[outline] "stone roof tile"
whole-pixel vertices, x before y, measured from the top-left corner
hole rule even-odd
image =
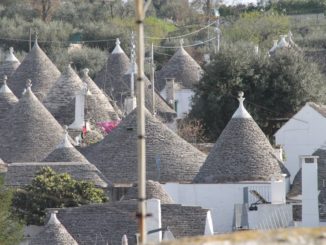
[[[167,63],[163,66],[161,70],[157,72],[157,78],[156,87],[161,91],[165,86],[165,78],[175,78],[175,81],[179,83],[186,88],[194,88],[194,85],[198,83],[201,78],[203,71],[199,64],[191,57],[183,47],[180,47]]]
[[[0,120],[4,118],[10,110],[18,101],[17,97],[15,96],[7,85],[6,80],[7,82],[7,78],[5,75],[4,80],[4,81],[0,89]]]
[[[167,193],[159,182],[149,180],[147,181],[146,182],[146,198],[149,199],[155,198],[161,200],[161,204],[170,204],[174,203],[174,202],[169,194]],[[136,182],[128,191],[124,197],[124,200],[137,199],[138,199],[138,186]]]
[[[161,182],[190,182],[194,178],[205,159],[206,155],[174,133],[161,122],[155,118],[146,110],[145,114],[146,122],[146,151],[147,173],[147,178],[153,180]],[[116,184],[131,184],[137,181],[137,143],[136,110],[134,110],[109,134],[100,142],[90,146],[82,151],[87,159],[98,167],[106,177]]]
[[[36,173],[44,167],[50,167],[55,171],[59,173],[68,173],[74,178],[81,181],[88,181],[93,182],[96,186],[104,188],[108,187],[108,182],[98,169],[93,165],[89,163],[81,162],[23,162],[21,163],[16,163],[8,164],[8,170],[5,176],[5,184],[9,186],[21,187],[30,184]]]
[[[3,120],[0,130],[1,135],[0,140],[0,154],[3,160],[8,163],[12,162],[33,161],[40,161],[46,157],[56,146],[62,140],[63,129],[37,98],[32,91],[29,83],[27,90],[23,96],[13,108],[11,109]]]
[[[283,164],[274,154],[274,150],[265,135],[243,106],[243,93],[239,97],[240,103],[239,107],[221,134],[208,156],[200,171],[193,181],[196,183],[221,183],[230,182],[253,181],[270,181],[273,176],[285,173],[289,175],[288,171]]]
[[[26,80],[30,78],[33,82],[33,90],[38,99],[42,101],[48,92],[60,75],[60,72],[39,46],[36,40],[32,49],[26,56],[22,62],[16,70],[8,80],[8,84],[12,90],[15,95],[20,98],[24,89]]]
[[[115,202],[100,204],[87,205],[75,208],[67,208],[59,210],[58,217],[62,223],[77,241],[81,245],[92,244],[95,240],[97,245],[116,244],[121,244],[122,235],[127,235],[129,245],[136,244],[137,222],[136,216],[137,204],[137,200],[127,200],[125,201]],[[162,214],[162,226],[170,229],[174,236],[178,238],[186,236],[204,235],[206,218],[208,210],[197,207],[189,207],[173,204],[161,204]]]
[[[5,75],[9,77],[14,73],[19,66],[20,65],[20,61],[17,59],[13,53],[13,49],[12,46],[9,50],[9,52],[6,57],[5,61],[0,65],[0,77],[2,77]]]
[[[74,113],[71,113],[72,110],[74,112],[74,107],[73,110],[69,108],[71,101],[75,100],[76,93],[82,89],[83,85],[82,81],[69,64],[65,70],[57,80],[49,91],[45,98],[43,102],[45,106],[54,116],[60,124],[70,125],[74,120]],[[69,111],[70,112],[69,113],[65,113],[65,111]]]
[[[88,73],[88,69],[84,69],[82,73],[82,77],[81,78],[84,83],[86,83],[88,88],[91,94],[87,96],[87,113],[86,117],[90,119],[91,121],[96,122],[102,122],[115,120],[119,119],[118,113],[115,110],[110,101],[110,99],[96,84],[89,76]]]
[[[33,237],[29,243],[31,245],[45,245],[43,244],[50,245],[78,245],[74,238],[72,237],[66,229],[57,218],[55,212],[52,212],[50,218],[48,222],[40,233]]]

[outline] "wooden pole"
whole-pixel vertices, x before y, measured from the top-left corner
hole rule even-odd
[[[155,70],[154,57],[154,53],[153,44],[152,42],[151,49],[151,75],[150,79],[151,77],[152,93],[152,112],[155,117],[156,112],[155,97]]]
[[[146,205],[145,201],[146,199],[146,162],[145,127],[145,104],[144,81],[144,26],[143,22],[145,17],[144,0],[135,0],[136,16],[137,43],[138,44],[137,51],[137,62],[138,66],[137,79],[137,133],[138,137],[137,142],[138,166],[138,208],[139,230],[139,242],[141,245],[145,244],[147,239],[146,228]]]

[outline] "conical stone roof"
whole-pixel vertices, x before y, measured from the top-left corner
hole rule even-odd
[[[147,199],[151,199],[153,198],[161,200],[161,204],[170,204],[174,203],[172,199],[169,194],[165,191],[160,183],[155,181],[149,180],[147,181],[146,182],[146,197]],[[138,199],[138,187],[137,183],[130,188],[124,197],[124,200]]]
[[[9,49],[9,52],[6,57],[4,62],[0,65],[0,77],[2,77],[5,75],[9,77],[12,75],[19,66],[20,65],[20,61],[18,60],[14,54],[14,50],[11,46]]]
[[[82,74],[81,78],[83,82],[87,84],[87,87],[91,94],[87,96],[87,113],[86,117],[90,119],[93,122],[102,122],[115,120],[120,119],[118,115],[111,104],[109,99],[107,95],[101,90],[89,76],[88,73],[89,70],[87,68],[82,71]]]
[[[5,76],[4,79],[3,84],[0,89],[0,120],[4,118],[9,110],[15,105],[18,101],[17,97],[15,96],[7,85],[7,76]]]
[[[72,123],[74,118],[74,113],[70,113],[75,110],[67,107],[70,107],[71,102],[75,100],[76,92],[81,90],[83,87],[83,82],[69,64],[65,70],[54,84],[53,87],[49,91],[46,97],[43,102],[45,106],[54,116],[60,124],[66,124],[68,125]]]
[[[56,217],[56,211],[52,211],[51,216],[48,222],[45,226],[43,230],[38,234],[32,238],[29,244],[32,245],[45,245],[43,244],[50,245],[78,245],[78,244],[75,240],[69,233],[67,230]]]
[[[66,126],[64,136],[60,144],[42,161],[47,162],[83,162],[88,163],[87,159],[70,143],[67,128]]]
[[[119,39],[117,39],[115,48],[109,56],[105,65],[102,69],[96,76],[94,81],[99,87],[105,91],[105,93],[115,100],[120,107],[123,106],[123,101],[121,101],[121,96],[124,96],[125,91],[129,91],[129,83],[125,83],[123,77],[127,72],[130,67],[130,61],[128,57],[125,53],[121,48]]]
[[[198,83],[201,78],[203,71],[199,64],[193,59],[182,46],[178,50],[170,59],[162,68],[161,70],[157,72],[156,87],[161,91],[165,86],[165,78],[175,78],[175,81],[179,83],[186,88],[194,88],[194,85]]]
[[[244,107],[243,104],[243,93],[239,93],[240,97],[239,99],[240,103],[239,107],[233,115],[231,119],[221,134],[208,156],[200,171],[193,181],[196,183],[222,183],[229,182],[231,183],[245,181],[270,181],[272,177],[283,173],[288,174],[287,170],[274,154],[274,151],[270,143],[262,131]]]
[[[9,78],[8,83],[9,86],[17,97],[20,98],[23,91],[25,87],[26,79],[31,79],[33,82],[33,90],[35,94],[40,101],[43,101],[43,99],[60,75],[60,72],[39,46],[36,39],[35,43],[31,51],[27,55],[12,76]]]
[[[146,126],[146,151],[147,173],[147,178],[161,182],[190,182],[194,178],[205,159],[206,155],[178,136],[157,119],[155,118],[146,110],[145,114]],[[96,165],[106,178],[111,180],[115,184],[131,184],[137,181],[137,143],[136,110],[134,110],[109,134],[100,142],[90,146],[83,151],[84,154],[89,161]]]
[[[0,138],[0,155],[3,160],[8,163],[13,162],[36,161],[40,161],[46,157],[58,144],[62,139],[63,129],[32,92],[31,87],[31,82],[29,81],[27,89],[22,97],[15,106],[14,106],[3,120],[0,130],[1,137]]]

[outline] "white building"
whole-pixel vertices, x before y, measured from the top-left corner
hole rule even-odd
[[[286,204],[285,199],[286,193],[289,188],[289,183],[288,172],[279,158],[275,155],[275,151],[262,131],[243,106],[243,93],[240,93],[239,99],[240,103],[239,107],[235,112],[199,171],[192,184],[174,183],[167,183],[163,186],[176,203],[184,205],[197,205],[211,210],[214,227],[214,232],[219,233],[229,232],[233,230],[244,229],[270,229],[274,228],[287,227],[292,225],[292,207]]]
[[[193,90],[194,86],[198,83],[202,76],[202,69],[199,65],[187,52],[183,47],[183,40],[180,40],[180,47],[167,63],[165,64],[161,70],[157,72],[157,78],[155,83],[157,88],[161,91],[160,93],[165,100],[171,105],[173,106],[177,113],[177,118],[183,118],[187,115],[191,108],[191,100],[194,94]]]
[[[326,132],[326,106],[322,105],[318,105],[314,103],[309,102],[300,110],[286,123],[275,133],[275,137],[276,143],[282,146],[284,150],[285,154],[285,165],[290,172],[291,176],[291,183],[299,168],[299,155],[310,155],[320,147],[326,140],[326,135],[321,132]]]

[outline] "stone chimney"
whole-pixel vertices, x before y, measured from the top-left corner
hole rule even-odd
[[[167,94],[166,98],[167,102],[173,107],[174,110],[175,108],[175,79],[173,78],[166,78],[166,87],[165,85],[166,91],[166,96]]]
[[[277,177],[272,177],[271,182],[271,204],[285,204],[286,202],[286,184],[285,177],[286,179],[286,174],[282,174],[281,176]]]
[[[281,145],[276,145],[274,149],[275,154],[278,159],[282,161],[284,160],[283,157],[283,149]]]
[[[127,115],[136,108],[137,104],[136,101],[136,97],[134,96],[130,97],[132,96],[127,96],[129,97],[125,98],[124,105],[124,110],[126,114]]]
[[[87,85],[85,82],[84,85],[82,89],[76,93],[75,102],[75,118],[74,122],[70,125],[69,126],[70,129],[75,129],[82,130],[82,129],[85,125],[85,106],[86,98],[88,91]]]
[[[319,204],[318,197],[319,193],[318,188],[318,169],[317,162],[318,156],[312,156],[300,156],[300,162],[302,169],[302,226],[307,227],[315,227],[319,226]]]
[[[147,213],[151,215],[146,219],[146,226],[148,234],[147,240],[154,243],[161,242],[162,238],[162,234],[161,215],[161,203],[159,199],[154,199],[154,198],[146,201],[146,207]]]

